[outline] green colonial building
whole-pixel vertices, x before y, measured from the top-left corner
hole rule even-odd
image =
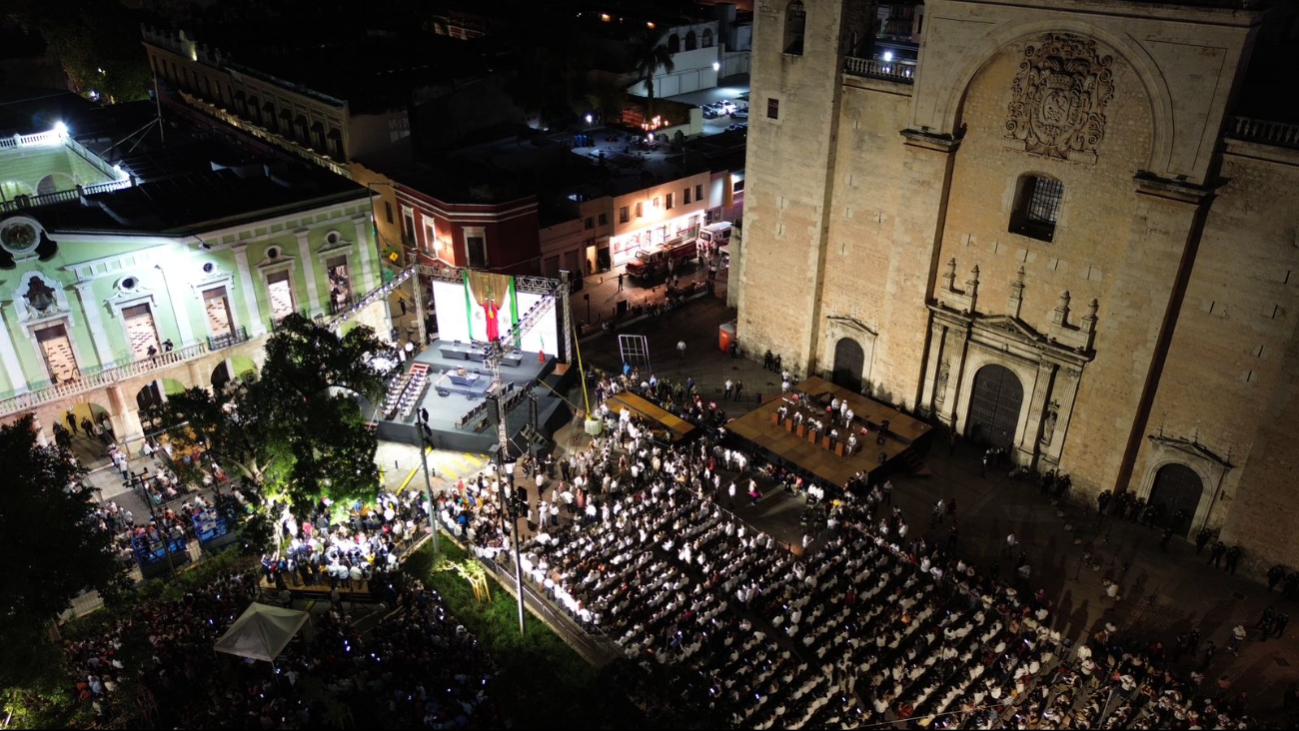
[[[330,172],[286,160],[234,138],[224,139],[175,122],[152,122],[152,104],[85,109],[42,129],[21,129],[0,139],[0,412],[0,422],[34,412],[43,436],[72,413],[77,421],[109,415],[115,433],[129,443],[144,437],[141,414],[183,388],[216,384],[258,370],[265,336],[288,314],[298,312],[345,329],[361,321],[386,338],[392,329],[385,293],[397,283],[381,262],[374,240],[368,190]]]

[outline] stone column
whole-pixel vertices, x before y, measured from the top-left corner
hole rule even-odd
[[[4,367],[8,382],[15,393],[27,392],[28,386],[14,344],[13,337],[4,313],[7,308],[7,303],[0,302],[0,363]]]
[[[128,446],[143,439],[144,435],[142,426],[134,403],[125,396],[121,389],[120,385],[111,385],[107,390],[112,408],[109,415],[116,439],[124,446]]]
[[[377,243],[371,241],[369,221],[368,217],[357,216],[351,219],[355,227],[360,268],[360,286],[353,286],[354,296],[359,297],[367,294],[381,284],[381,276],[378,282],[374,277],[371,260],[377,257]]]
[[[246,251],[247,245],[240,245],[232,248],[235,252],[240,286],[244,297],[249,316],[248,331],[250,337],[256,337],[267,333],[266,326],[257,299]]]
[[[293,232],[297,239],[299,256],[303,264],[304,275],[306,280],[309,305],[308,316],[313,317],[321,312],[315,266],[308,239],[309,229],[299,229]]]
[[[177,289],[174,276],[168,276],[165,269],[160,265],[155,265],[162,278],[167,292],[181,342],[177,347],[183,347],[194,343],[194,337],[192,327],[189,317],[188,299],[183,289]],[[194,296],[191,290],[190,297]]]
[[[1113,324],[1104,328],[1107,338],[1122,337],[1122,347],[1129,355],[1123,358],[1101,359],[1093,364],[1100,382],[1117,385],[1121,390],[1112,396],[1114,404],[1129,404],[1106,419],[1118,427],[1104,438],[1087,445],[1110,456],[1097,466],[1108,469],[1100,475],[1113,475],[1113,488],[1116,493],[1126,490],[1147,429],[1151,408],[1158,389],[1197,251],[1212,190],[1191,184],[1140,175],[1135,178],[1137,205],[1111,288],[1120,301],[1132,303],[1112,313]]]
[[[1058,468],[1074,404],[1078,393],[1081,371],[1065,365],[1056,372],[1055,385],[1052,391],[1052,399],[1059,407],[1054,431],[1049,442],[1040,446],[1039,453],[1041,460],[1052,468]]]
[[[935,320],[931,322],[929,341],[929,351],[925,369],[925,379],[923,389],[922,401],[918,405],[918,410],[923,414],[933,414],[944,401],[946,393],[939,395],[939,388],[946,389],[946,383],[940,383],[938,378],[941,368],[941,364],[946,355],[944,351],[947,332],[947,326]]]
[[[1025,424],[1020,428],[1020,438],[1016,446],[1019,455],[1018,464],[1032,465],[1037,455],[1040,433],[1040,427],[1046,405],[1051,397],[1054,378],[1057,364],[1047,361],[1043,361],[1038,364],[1037,372],[1035,377]]]
[[[930,312],[926,306],[936,279],[948,197],[958,140],[915,130],[904,130],[905,145],[899,191],[906,204],[898,208],[887,267],[886,301],[880,330],[888,335],[881,339],[882,385],[909,405],[919,403],[922,393]]]
[[[93,281],[78,281],[74,285],[81,303],[86,319],[87,327],[91,335],[98,363],[101,368],[110,367],[114,362],[103,322],[100,303],[95,300],[92,289]]]
[[[198,361],[192,360],[186,363],[187,372],[193,387],[201,388],[209,393],[212,391],[210,378],[203,375],[198,366]]]
[[[32,429],[35,435],[38,446],[48,446],[51,441],[47,436],[39,415],[33,412],[32,415]]]

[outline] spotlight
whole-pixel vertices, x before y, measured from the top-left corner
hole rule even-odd
[[[64,122],[59,121],[55,123],[53,130],[58,137],[63,138],[68,137],[68,128]]]

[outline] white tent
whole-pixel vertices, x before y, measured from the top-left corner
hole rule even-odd
[[[215,644],[216,651],[258,660],[272,661],[281,653],[297,632],[307,621],[309,616],[306,612],[275,607],[254,602],[232,625],[229,629]]]

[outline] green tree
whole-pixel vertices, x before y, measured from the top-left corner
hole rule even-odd
[[[185,424],[171,435],[184,447],[195,446],[208,450],[222,466],[235,472],[264,497],[286,501],[301,509],[325,497],[335,501],[366,500],[377,496],[379,474],[374,458],[377,442],[363,419],[355,395],[361,395],[373,401],[381,397],[384,385],[367,362],[382,346],[368,327],[357,327],[341,337],[328,328],[296,314],[286,318],[266,344],[266,360],[261,378],[231,387],[227,393],[214,394],[196,388],[168,398],[169,424]]]
[[[0,462],[5,472],[0,484],[0,536],[4,536],[6,561],[10,569],[0,573],[0,665],[0,688],[28,688],[48,665],[51,620],[68,607],[71,599],[82,589],[110,592],[121,575],[114,559],[111,536],[93,520],[94,501],[90,491],[80,487],[83,472],[67,449],[56,445],[38,446],[31,415],[0,428]]]
[[[652,117],[654,112],[654,92],[653,77],[661,67],[665,73],[672,73],[675,68],[672,56],[664,42],[665,30],[660,28],[639,30],[630,40],[627,51],[628,66],[644,82],[646,89],[648,117]]]
[[[147,98],[151,77],[146,55],[142,47],[139,27],[140,17],[117,2],[83,2],[79,0],[14,0],[13,14],[24,26],[38,31],[58,57],[73,89],[79,92],[98,91],[103,97],[116,102],[134,101]]]

